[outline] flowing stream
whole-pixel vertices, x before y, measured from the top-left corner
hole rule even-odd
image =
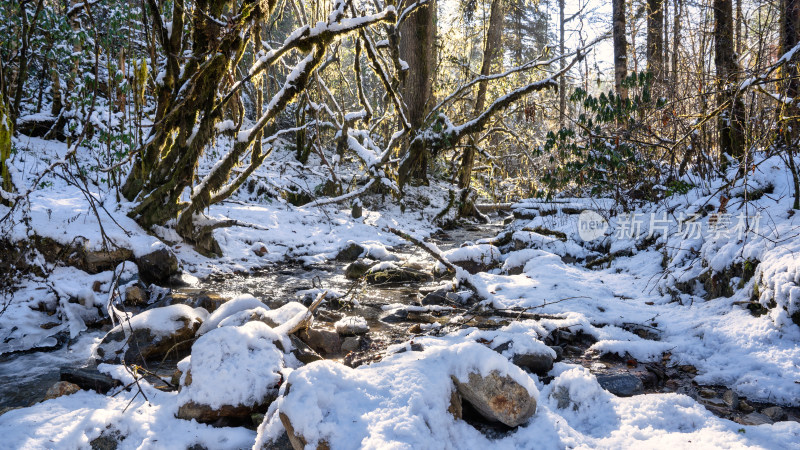
[[[319,314],[331,321],[343,315],[358,315],[367,319],[371,336],[385,344],[392,340],[399,340],[406,336],[409,324],[389,323],[380,319],[388,314],[382,307],[389,304],[415,305],[421,297],[420,290],[440,284],[437,282],[367,285],[349,280],[343,274],[348,262],[330,261],[325,263],[306,266],[294,263],[284,263],[266,267],[249,274],[214,277],[200,281],[192,287],[177,287],[171,290],[172,297],[196,304],[205,297],[211,300],[223,301],[240,294],[250,294],[261,300],[271,308],[277,308],[289,301],[298,300],[297,291],[319,288],[351,293],[346,297],[358,300],[346,307],[326,306]],[[58,349],[0,356],[0,411],[9,407],[24,407],[43,400],[48,388],[58,381],[61,369],[81,367],[92,364],[91,349],[105,334],[96,329],[87,331]],[[436,235],[432,240],[443,250],[459,247],[462,243],[496,235],[503,228],[501,224],[494,223],[488,225],[460,228]],[[413,245],[402,245],[391,249],[393,254],[401,259],[422,260],[429,269],[432,261],[429,256]],[[167,376],[174,368],[176,361],[168,361],[157,373]]]
[[[324,263],[307,266],[295,263],[282,263],[260,269],[244,275],[226,275],[200,280],[193,286],[175,287],[169,291],[167,300],[172,303],[186,303],[194,306],[217,305],[237,295],[250,294],[264,302],[271,308],[277,308],[290,301],[300,300],[298,293],[305,290],[313,291],[304,301],[309,305],[315,289],[332,290],[345,294],[342,302],[328,301],[317,310],[315,327],[332,329],[334,322],[345,316],[357,315],[366,319],[370,329],[357,350],[335,357],[348,365],[355,366],[379,359],[386,346],[412,338],[420,329],[412,330],[416,324],[446,323],[455,311],[411,317],[393,318],[398,305],[410,307],[418,305],[426,293],[441,285],[442,280],[375,285],[347,279],[344,274],[348,262],[332,260]],[[94,364],[91,349],[105,334],[96,329],[83,333],[76,339],[55,350],[0,356],[0,414],[8,407],[25,407],[42,400],[48,388],[58,382],[61,368],[76,368]],[[645,393],[676,392],[691,396],[717,415],[728,418],[741,415],[742,411],[719,402],[727,388],[723,386],[698,386],[693,380],[692,366],[666,367],[657,363],[633,363],[611,355],[596,355],[585,352],[591,343],[583,340],[582,336],[571,336],[569,341],[557,342],[564,350],[564,361],[585,366],[598,375],[615,376],[636,376],[645,381]],[[502,230],[502,223],[493,223],[440,232],[430,238],[443,251],[485,238],[494,237]],[[391,253],[401,260],[420,262],[422,270],[429,270],[434,262],[430,256],[415,246],[408,244],[392,248]],[[154,371],[163,377],[170,377],[177,361],[169,360]],[[751,407],[762,409],[771,405],[752,401]],[[501,322],[485,318],[486,325],[497,326]],[[800,408],[783,408],[799,416]],[[163,300],[152,306],[164,305]]]

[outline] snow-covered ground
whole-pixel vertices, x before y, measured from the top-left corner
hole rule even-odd
[[[790,318],[800,310],[800,271],[798,265],[800,219],[791,210],[791,183],[781,160],[763,160],[746,181],[749,192],[766,192],[756,202],[742,202],[743,183],[722,190],[722,184],[703,186],[636,209],[634,217],[608,215],[609,201],[573,199],[560,204],[560,213],[517,219],[500,235],[512,238],[505,246],[496,239],[447,252],[455,260],[473,259],[491,269],[471,276],[461,270],[458,277],[475,287],[484,305],[499,309],[522,308],[548,317],[516,321],[495,331],[443,326],[437,334],[390,346],[382,361],[352,369],[336,361],[320,361],[302,366],[272,346],[282,332],[229,319],[266,307],[249,298],[210,316],[190,362],[202,385],[177,393],[160,391],[142,382],[145,396],[118,388],[108,396],[84,391],[0,414],[0,448],[82,448],[102,434],[123,438],[117,448],[267,448],[285,432],[279,413],[285,413],[312,448],[323,441],[333,448],[798,448],[800,423],[792,420],[756,426],[743,425],[716,416],[691,397],[675,393],[650,393],[621,399],[601,388],[594,374],[578,364],[556,363],[547,379],[524,371],[483,343],[509,343],[514,352],[549,352],[543,341],[554,330],[580,331],[597,339],[589,350],[643,362],[664,361],[669,365],[691,365],[697,369],[696,383],[726,386],[751,401],[800,407],[800,327]],[[436,229],[431,220],[447,197],[433,187],[416,190],[419,197],[434,200],[421,209],[404,213],[390,203],[367,202],[363,218],[353,219],[345,205],[314,208],[294,207],[280,200],[259,200],[245,189],[236,199],[211,208],[207,213],[212,220],[235,219],[241,224],[214,231],[225,255],[217,260],[203,257],[164,228],[152,237],[125,215],[130,205],[116,200],[113,191],[98,196],[102,226],[109,238],[138,255],[167,244],[177,255],[184,271],[196,277],[241,271],[289,259],[309,263],[326,261],[352,241],[370,245],[378,253],[403,241],[383,228],[390,225],[424,238]],[[103,313],[113,275],[110,271],[91,275],[74,268],[52,268],[41,260],[50,277],[25,279],[0,320],[0,353],[53,344],[57,333],[68,332],[76,339],[95,315]],[[491,438],[449,412],[453,382],[475,372],[485,375],[494,370],[513,378],[537,400],[536,413],[523,425]],[[32,232],[65,244],[82,235],[87,248],[98,251],[102,245],[100,226],[82,192],[59,178],[51,178],[31,195],[31,208],[3,233],[17,240]],[[258,431],[237,427],[217,428],[174,417],[187,398],[213,397],[216,404],[226,402],[214,394],[214,370],[225,371],[225,391],[244,399],[277,380],[285,381]],[[13,162],[18,183],[29,183],[48,160],[64,155],[65,146],[22,137]],[[278,154],[256,174],[276,184],[301,181],[290,155]],[[576,210],[593,209],[608,220],[607,229],[596,239],[583,241]],[[715,297],[699,279],[731,287],[732,295]],[[126,384],[133,380],[120,365],[104,365],[100,367]],[[647,339],[630,331],[631,325],[645,328],[659,339]],[[532,199],[517,206],[519,211],[545,208]],[[304,181],[312,191],[319,178],[308,172]],[[746,306],[761,305],[765,313],[755,317]],[[728,234],[717,230],[722,220],[731,222]],[[754,275],[746,280],[742,272],[749,263]],[[97,346],[97,339],[82,339],[85,346]],[[740,215],[749,228],[736,230]],[[237,364],[226,364],[226,350]],[[700,234],[686,231],[698,223]],[[250,371],[237,377],[236,367]],[[253,375],[262,366],[264,379]],[[638,226],[634,238],[626,231]]]

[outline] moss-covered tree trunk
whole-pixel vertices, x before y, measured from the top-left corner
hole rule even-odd
[[[11,153],[11,140],[13,133],[13,124],[10,114],[10,108],[6,99],[2,73],[0,73],[0,174],[2,191],[9,193],[13,191],[13,185],[8,168],[7,161]],[[8,200],[2,197],[0,203],[8,205]]]
[[[195,0],[194,13],[190,18],[182,0],[174,0],[171,27],[165,24],[155,0],[147,0],[155,33],[164,51],[156,91],[157,102],[155,123],[139,152],[121,193],[135,204],[129,215],[146,228],[175,220],[177,232],[200,251],[209,254],[219,254],[219,247],[210,235],[216,225],[195,227],[195,218],[202,210],[229,197],[265,159],[260,143],[265,128],[308,86],[310,77],[325,56],[327,47],[336,36],[364,28],[378,22],[393,22],[398,19],[395,10],[390,8],[367,17],[346,21],[344,4],[339,2],[328,19],[327,28],[318,23],[314,33],[308,28],[292,35],[284,45],[255,62],[246,81],[258,76],[286,55],[298,50],[302,60],[294,67],[280,91],[268,102],[267,111],[260,111],[254,128],[240,132],[232,147],[202,180],[196,180],[199,160],[217,132],[216,125],[223,120],[229,102],[236,97],[240,83],[231,84],[234,71],[251,39],[258,35],[262,20],[271,12],[275,4],[274,0]],[[232,168],[244,163],[245,154],[251,149],[250,163],[232,180]],[[220,21],[228,16],[227,24]],[[184,25],[184,19],[192,20]]]
[[[193,14],[191,26],[191,57],[181,68],[177,55],[182,55],[188,42],[182,36],[184,9],[182,0],[175,0],[172,25],[170,30],[161,21],[157,6],[150,0],[154,23],[166,55],[166,62],[157,92],[156,126],[151,133],[147,144],[142,148],[122,191],[126,198],[139,202],[130,214],[145,227],[163,223],[176,218],[187,205],[180,197],[193,184],[199,159],[214,134],[214,126],[221,121],[224,108],[219,104],[218,91],[226,75],[241,57],[246,43],[243,31],[255,20],[259,20],[267,11],[261,11],[261,3],[255,0],[245,0],[239,7],[236,21],[228,25],[228,31],[208,17],[219,17],[234,4],[230,1],[198,0],[196,6],[207,14]]]

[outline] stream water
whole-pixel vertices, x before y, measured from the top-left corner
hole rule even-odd
[[[296,301],[298,291],[319,288],[351,293],[346,297],[356,302],[349,302],[347,308],[329,304],[319,312],[322,322],[335,320],[345,314],[362,316],[367,319],[372,339],[384,346],[407,335],[408,324],[389,323],[380,319],[389,314],[382,307],[391,304],[414,305],[421,297],[420,290],[436,285],[438,282],[368,285],[355,283],[344,276],[344,269],[349,262],[330,261],[325,263],[306,266],[296,263],[284,263],[262,268],[245,275],[210,277],[187,287],[175,287],[169,290],[173,302],[180,301],[196,305],[206,302],[220,302],[240,294],[250,294],[261,300],[271,308],[277,308],[289,301]],[[29,406],[42,400],[48,388],[59,380],[61,369],[83,367],[94,363],[90,349],[106,334],[100,330],[89,330],[56,350],[6,355],[0,356],[0,409]],[[481,238],[494,236],[503,227],[498,222],[486,225],[456,229],[435,235],[432,240],[444,251]],[[413,245],[402,245],[391,249],[393,254],[403,260],[423,260],[429,268],[432,261],[429,256]],[[174,368],[176,361],[168,361],[156,371],[161,375],[169,375]]]
[[[417,306],[426,292],[433,291],[442,281],[373,285],[348,280],[344,274],[348,262],[332,261],[308,266],[295,263],[284,263],[262,268],[248,274],[210,277],[191,286],[175,287],[169,291],[168,300],[173,303],[180,302],[198,306],[219,304],[239,294],[251,294],[273,308],[277,308],[289,301],[297,301],[299,291],[318,289],[333,290],[346,294],[344,302],[325,302],[316,313],[316,327],[333,329],[333,323],[345,315],[357,315],[366,318],[370,329],[367,339],[362,338],[358,350],[340,356],[344,363],[353,366],[379,359],[383,349],[390,344],[407,340],[421,330],[412,331],[415,324],[447,321],[450,317],[446,312],[438,318],[429,314],[425,319],[415,318],[392,320],[393,310],[388,305]],[[677,392],[691,396],[719,416],[739,421],[749,408],[760,410],[771,406],[763,403],[748,404],[744,410],[738,405],[726,405],[720,400],[727,389],[723,386],[698,386],[694,381],[693,367],[666,367],[660,363],[643,364],[613,356],[592,354],[585,351],[592,343],[579,336],[566,336],[563,342],[547,341],[548,345],[557,344],[564,348],[564,361],[585,366],[598,375],[615,376],[635,376],[644,381],[644,393]],[[42,400],[48,388],[58,381],[60,369],[81,367],[92,363],[91,348],[105,334],[99,330],[92,330],[54,351],[0,356],[0,414],[7,407],[24,407]],[[448,250],[479,239],[496,236],[503,226],[499,223],[455,229],[434,235],[430,239],[442,250]],[[403,261],[421,262],[426,271],[434,261],[416,246],[403,245],[391,249],[391,253]],[[161,376],[170,376],[177,361],[168,361],[156,371]],[[793,416],[800,416],[799,408],[784,408]]]

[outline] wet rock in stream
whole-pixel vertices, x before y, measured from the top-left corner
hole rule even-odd
[[[290,339],[293,347],[292,353],[301,363],[306,364],[323,359],[321,355],[315,351],[308,345],[295,335],[290,335]]]
[[[368,284],[413,283],[418,283],[432,280],[432,275],[421,267],[417,265],[400,266],[390,262],[382,262],[371,267],[365,275],[365,279]]]
[[[141,279],[148,284],[152,283],[162,285],[169,282],[170,278],[179,273],[179,264],[177,258],[173,252],[166,248],[162,248],[135,259]]]
[[[754,412],[738,418],[735,421],[740,424],[745,425],[755,425],[772,424],[773,422],[769,417],[761,413]]]
[[[60,371],[60,380],[74,384],[85,390],[93,390],[101,394],[105,394],[115,387],[120,386],[120,382],[105,374],[100,372],[94,367],[85,367],[83,368],[62,368]]]
[[[337,332],[323,329],[309,328],[298,333],[298,337],[310,347],[322,355],[328,357],[338,355],[341,351],[341,338]]]
[[[355,261],[365,254],[367,252],[365,248],[359,244],[351,242],[340,251],[335,258],[336,261],[348,262]]]
[[[352,280],[356,280],[360,279],[366,275],[370,268],[377,264],[377,262],[365,259],[359,259],[346,266],[344,273],[346,278]]]
[[[148,298],[147,294],[144,289],[137,285],[133,285],[126,288],[124,295],[124,304],[127,306],[137,307],[141,307],[146,306],[148,302]]]

